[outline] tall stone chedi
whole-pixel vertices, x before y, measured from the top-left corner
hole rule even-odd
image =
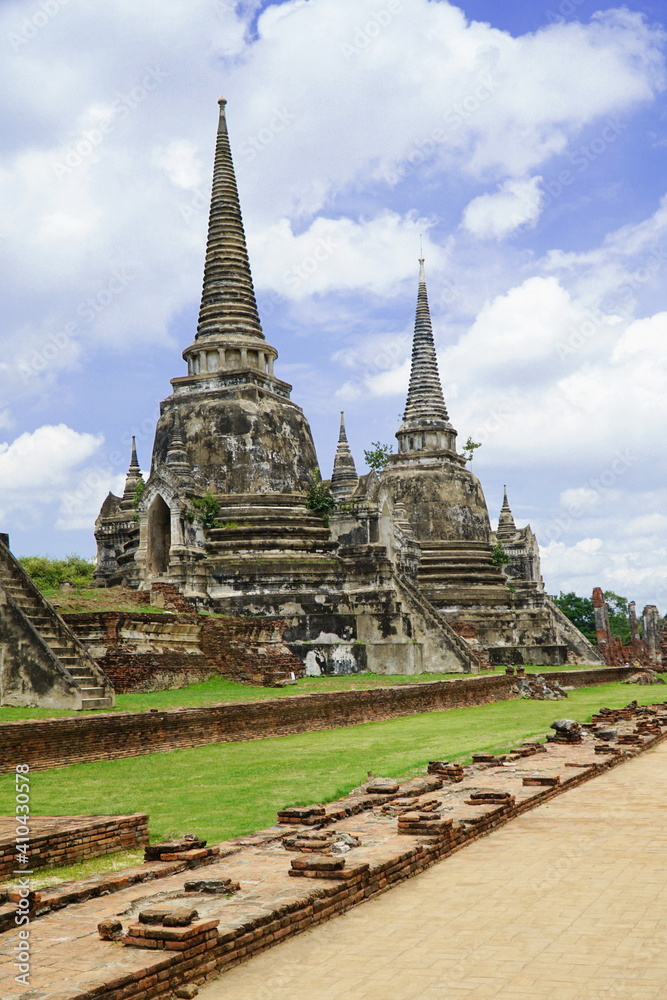
[[[455,450],[457,433],[449,419],[439,375],[424,273],[424,262],[421,258],[410,380],[404,418],[397,432],[398,450],[380,476],[381,488],[388,491],[396,505],[403,507],[421,550],[417,580],[420,592],[459,633],[480,643],[492,662],[561,663],[568,657],[593,662],[600,660],[595,651],[549,600],[541,582],[537,544],[529,527],[517,531],[506,496],[497,535],[492,534],[486,502],[480,482],[466,466],[466,459]],[[507,543],[512,570],[509,581],[494,551],[494,543]]]
[[[162,405],[154,443],[152,471],[167,463],[177,413],[186,457],[194,480],[225,494],[301,492],[307,488],[312,471],[317,463],[311,432],[301,409],[290,400],[291,386],[277,378],[273,371],[278,352],[265,339],[259,319],[249,262],[225,115],[226,101],[221,98],[204,276],[198,326],[194,342],[183,351],[189,374],[172,380],[173,393]]]
[[[224,99],[220,99],[210,212],[202,294],[196,337],[183,353],[188,373],[172,380],[172,394],[161,403],[149,478],[137,507],[138,541],[123,575],[125,582],[141,587],[164,578],[193,594],[209,595],[223,564],[244,554],[245,562],[265,551],[279,552],[282,558],[291,553],[318,550],[329,537],[320,520],[312,517],[305,507],[305,494],[317,461],[311,431],[302,410],[290,398],[291,387],[273,372],[278,352],[264,337],[257,309],[228,134]],[[105,565],[113,564],[106,551]]]

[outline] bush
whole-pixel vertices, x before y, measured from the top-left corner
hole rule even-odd
[[[87,560],[73,553],[64,560],[57,560],[42,556],[23,557],[18,560],[20,564],[40,590],[56,590],[62,582],[66,581],[78,587],[86,587],[93,581],[94,565]]]
[[[319,469],[316,467],[312,473],[311,480],[307,493],[306,502],[306,507],[326,519],[329,512],[336,506],[336,502],[330,491],[328,482],[322,481]]]
[[[200,525],[205,529],[210,529],[216,527],[216,521],[221,505],[219,500],[209,491],[202,497],[196,497],[192,499],[192,505],[196,510],[196,518]]]

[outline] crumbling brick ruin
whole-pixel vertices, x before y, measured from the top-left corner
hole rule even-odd
[[[655,605],[647,605],[642,612],[641,638],[636,612],[635,602],[629,603],[629,613],[631,636],[629,643],[624,645],[621,639],[611,633],[608,610],[602,589],[598,587],[593,590],[593,602],[595,621],[597,646],[606,664],[612,666],[638,665],[656,671],[663,670],[663,652],[667,652],[665,622],[661,620],[658,609]]]

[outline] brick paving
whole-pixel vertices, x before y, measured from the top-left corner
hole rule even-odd
[[[47,893],[50,911],[39,917],[46,898],[36,893],[30,940],[32,960],[29,990],[14,981],[15,928],[0,935],[0,997],[27,1000],[166,1000],[181,982],[202,983],[219,969],[229,969],[218,985],[206,987],[206,999],[281,1000],[296,996],[371,1000],[389,992],[390,998],[494,997],[605,1000],[617,996],[637,1000],[664,994],[662,929],[667,904],[662,901],[667,842],[659,827],[659,813],[667,804],[667,793],[659,787],[667,750],[649,751],[667,738],[667,703],[653,708],[630,708],[596,717],[583,734],[559,734],[548,747],[531,743],[494,758],[487,755],[467,769],[432,761],[427,776],[400,783],[378,778],[337,803],[282,811],[282,824],[220,846],[220,854],[195,877],[240,883],[236,895],[191,895],[184,886],[193,877],[186,861],[148,884],[132,885],[115,875],[108,895],[90,899],[82,882]],[[196,907],[202,939],[187,932],[177,941],[167,929],[141,948],[99,938],[96,925],[102,920],[120,923],[135,945],[137,920],[147,908],[185,906]],[[334,830],[361,842],[345,855],[345,868],[331,871],[333,856],[302,851],[296,844],[314,836],[320,843]],[[435,882],[428,874],[377,899],[384,889],[427,869],[442,874]],[[370,897],[370,901],[348,918],[311,929]],[[618,729],[618,746],[597,742],[612,722]],[[591,969],[601,976],[607,992],[591,992],[587,984]],[[479,839],[512,820],[504,839]],[[567,788],[563,813],[547,802]],[[601,773],[625,760],[613,784]],[[242,967],[239,962],[271,946],[271,952]],[[522,814],[542,804],[528,828]],[[467,849],[436,868],[430,867],[467,844]],[[609,989],[625,989],[631,972],[632,991],[616,994]],[[627,762],[627,757],[648,751],[650,756]],[[272,947],[298,934],[294,944]]]
[[[402,885],[333,921],[275,947],[201,988],[201,1000],[397,1000],[659,1000],[667,996],[667,799],[667,743],[519,818]]]

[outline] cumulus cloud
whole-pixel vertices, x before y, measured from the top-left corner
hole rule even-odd
[[[416,227],[406,215],[311,219],[343,190],[352,191],[371,176],[389,189],[423,165],[451,168],[494,186],[495,193],[481,194],[469,204],[465,217],[469,232],[498,238],[506,234],[516,218],[531,225],[536,215],[537,178],[528,176],[588,123],[647,101],[663,84],[660,32],[635,13],[614,10],[596,15],[589,24],[550,25],[519,38],[467,18],[447,0],[396,2],[379,9],[371,0],[325,0],[272,4],[252,24],[258,4],[237,5],[196,0],[185,7],[176,0],[131,5],[127,0],[112,0],[104,5],[62,4],[52,16],[36,18],[28,5],[5,4],[0,12],[0,32],[10,40],[11,55],[0,64],[0,109],[5,125],[4,161],[0,176],[0,232],[6,235],[3,298],[5,337],[17,340],[22,329],[30,351],[39,351],[51,332],[71,326],[72,355],[100,341],[127,349],[141,329],[142,343],[165,343],[172,319],[195,299],[200,279],[215,112],[222,67],[241,190],[259,281],[279,294],[303,298],[326,287],[366,289],[383,295],[396,272],[387,241],[396,236],[393,259],[413,260],[408,241]],[[332,233],[346,251],[333,255],[306,281],[285,278]],[[39,391],[45,376],[58,373],[67,355],[61,353],[24,392]],[[108,302],[106,291],[119,267],[133,276]],[[266,259],[277,245],[286,254],[287,268]]]
[[[0,442],[0,481],[2,488],[0,503],[0,513],[4,519],[10,515],[20,525],[37,526],[49,505],[56,504],[57,514],[56,529],[68,529],[91,525],[108,490],[121,485],[123,477],[114,474],[108,465],[89,464],[98,456],[104,441],[104,436],[78,432],[63,424],[42,426],[31,432],[24,432],[10,442]]]
[[[462,221],[463,228],[473,235],[482,239],[501,239],[523,226],[533,226],[539,217],[544,199],[540,186],[541,176],[520,180],[506,180],[495,193],[481,195],[472,200],[465,208]]]
[[[385,211],[371,219],[356,222],[348,218],[333,219],[319,216],[306,231],[296,234],[288,219],[283,219],[274,225],[251,235],[254,249],[254,275],[258,287],[270,288],[291,299],[300,300],[312,295],[341,291],[358,291],[380,295],[395,295],[404,288],[402,284],[408,278],[415,282],[420,244],[420,236],[424,233],[423,252],[437,264],[443,260],[443,251],[428,239],[429,221],[412,215],[402,216],[395,212]]]

